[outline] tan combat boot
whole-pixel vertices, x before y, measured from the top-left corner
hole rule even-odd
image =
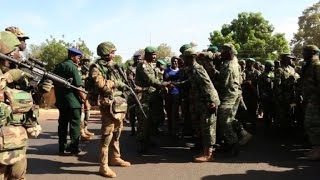
[[[243,145],[247,144],[252,137],[252,134],[251,134],[245,130],[243,128],[240,133],[242,137],[239,141],[239,145]]]
[[[85,134],[87,134],[87,135],[92,137],[92,136],[96,135],[94,133],[90,132],[87,128],[86,126],[84,129]]]
[[[204,147],[203,151],[204,152],[198,155],[194,156],[193,161],[196,162],[210,162],[214,161],[213,152],[213,148],[205,147]]]
[[[81,128],[80,131],[81,140],[86,141],[87,141],[91,140],[91,136],[90,136],[85,133],[85,129],[83,128]]]
[[[114,166],[128,167],[131,166],[131,163],[127,161],[122,160],[124,159],[118,158],[113,158],[115,159],[110,159],[109,161],[109,165]]]
[[[106,177],[111,178],[115,178],[117,176],[115,172],[110,169],[109,166],[105,171],[105,169],[100,167],[99,172],[100,175]]]

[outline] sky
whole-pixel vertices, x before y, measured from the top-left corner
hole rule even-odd
[[[96,53],[96,48],[99,43],[106,41],[111,41],[116,45],[117,49],[116,54],[121,55],[124,60],[131,58],[135,51],[150,45],[157,46],[162,43],[167,43],[178,56],[181,45],[192,42],[197,42],[199,50],[205,49],[210,43],[208,39],[209,33],[215,30],[220,30],[223,24],[229,24],[241,12],[261,12],[264,18],[270,22],[275,28],[275,32],[284,33],[289,42],[298,28],[298,17],[302,15],[303,10],[320,0],[218,0],[124,0],[12,0],[0,0],[3,7],[0,12],[1,21],[0,25],[0,29],[4,30],[7,26],[18,26],[31,38],[26,42],[29,44],[40,44],[52,36],[61,40],[64,35],[64,40],[71,42],[80,38],[85,41],[91,51]]]

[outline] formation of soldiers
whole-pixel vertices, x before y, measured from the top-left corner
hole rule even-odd
[[[73,78],[72,85],[76,89],[71,89],[46,79],[41,80],[36,89],[41,93],[48,92],[55,85],[56,105],[60,112],[58,132],[59,136],[59,154],[63,156],[67,153],[80,154],[79,140],[89,140],[95,135],[87,130],[91,106],[98,106],[101,114],[100,166],[99,173],[106,177],[116,177],[116,173],[108,166],[129,167],[131,163],[122,159],[120,151],[120,138],[125,118],[129,119],[131,127],[131,134],[136,136],[138,153],[145,153],[156,144],[152,141],[153,136],[163,132],[163,126],[167,123],[167,131],[170,136],[177,137],[192,136],[194,147],[200,149],[201,153],[193,157],[193,162],[205,162],[214,161],[215,154],[218,150],[231,156],[238,155],[240,146],[246,144],[257,131],[256,121],[258,116],[263,117],[266,134],[275,131],[287,132],[296,126],[303,126],[312,146],[311,150],[305,154],[309,160],[320,160],[320,94],[318,93],[320,74],[319,48],[313,45],[304,46],[303,53],[304,61],[297,63],[294,56],[288,53],[281,54],[279,61],[266,60],[263,65],[251,58],[241,60],[237,60],[237,52],[233,44],[225,44],[219,49],[213,45],[203,52],[197,52],[192,45],[186,44],[180,47],[181,55],[172,57],[169,65],[164,60],[157,60],[156,48],[149,46],[144,49],[144,56],[136,53],[133,57],[133,63],[126,69],[113,61],[117,49],[113,42],[101,42],[97,47],[97,54],[99,58],[94,62],[84,58],[82,52],[75,48],[68,49],[68,58],[55,66],[53,73],[65,79]],[[0,60],[1,68],[0,88],[6,95],[0,97],[1,138],[6,140],[0,142],[0,176],[11,179],[24,179],[26,171],[26,143],[28,137],[37,137],[42,129],[37,121],[37,108],[33,89],[28,83],[33,77],[18,66],[9,62],[4,59]],[[18,28],[11,27],[0,33],[0,51],[2,56],[21,60],[20,52],[26,48],[25,40],[29,38]],[[68,124],[70,127],[70,143],[67,143]]]

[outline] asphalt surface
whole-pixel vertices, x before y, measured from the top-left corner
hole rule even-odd
[[[127,168],[115,167],[111,167],[117,174],[117,179],[130,180],[211,180],[227,180],[231,179],[244,180],[281,180],[285,179],[296,180],[300,179],[311,180],[319,180],[320,162],[312,162],[304,159],[302,154],[308,150],[300,135],[293,133],[282,136],[274,135],[267,137],[262,134],[259,130],[250,143],[241,149],[239,156],[234,158],[226,157],[221,154],[216,154],[216,162],[204,163],[191,163],[192,156],[197,153],[184,146],[186,141],[175,139],[164,135],[153,139],[158,145],[145,155],[139,155],[136,151],[136,146],[135,137],[131,136],[127,126],[122,133],[121,142],[122,157],[126,160],[130,161],[133,165]],[[57,126],[58,110],[40,110],[40,120],[43,130],[38,139],[29,139],[27,179],[36,180],[48,180],[52,179],[57,180],[63,179],[70,180],[92,180],[105,179],[98,174],[99,164],[99,152],[98,148],[99,144],[100,125],[99,114],[95,111],[90,120],[89,129],[96,134],[95,138],[89,142],[84,142],[80,145],[84,151],[81,156],[58,156],[58,145]]]

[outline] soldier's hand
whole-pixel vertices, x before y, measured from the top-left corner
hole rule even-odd
[[[136,93],[139,93],[143,91],[143,89],[141,87],[137,86],[136,86],[134,90]]]
[[[208,108],[214,110],[216,107],[217,106],[213,103],[209,103],[208,106]]]
[[[166,81],[168,82],[163,82],[161,85],[165,87],[167,87],[171,85],[171,81]]]

